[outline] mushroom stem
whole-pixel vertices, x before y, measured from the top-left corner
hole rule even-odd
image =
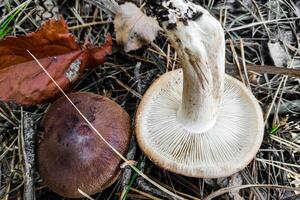
[[[215,124],[218,110],[224,90],[225,58],[225,42],[223,29],[218,21],[213,17],[203,8],[185,0],[166,0],[164,1],[156,2],[156,14],[160,22],[163,26],[167,33],[168,38],[178,53],[179,58],[183,69],[183,82],[182,103],[177,113],[177,119],[188,131],[201,133],[208,130]]]

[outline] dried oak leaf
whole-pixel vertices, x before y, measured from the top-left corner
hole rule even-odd
[[[12,102],[24,105],[33,105],[49,101],[58,98],[61,94],[59,90],[27,51],[28,50],[34,55],[56,81],[63,90],[67,91],[71,89],[73,84],[84,70],[89,67],[95,67],[104,62],[106,55],[111,54],[112,50],[112,38],[109,36],[106,40],[105,44],[101,47],[92,46],[84,48],[77,44],[73,35],[69,33],[68,28],[64,20],[50,20],[40,27],[36,32],[28,34],[24,36],[12,37],[8,37],[0,42],[0,100],[7,102]]]
[[[146,16],[135,4],[131,3],[125,3],[120,6],[115,16],[114,22],[114,26],[116,34],[116,39],[118,43],[124,47],[125,52],[127,52],[138,49],[144,45],[148,44],[153,41],[158,33],[161,29],[158,23],[154,18]]]

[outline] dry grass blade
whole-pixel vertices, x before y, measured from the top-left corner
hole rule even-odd
[[[86,198],[90,200],[94,200],[94,199],[81,190],[78,188],[79,193],[80,193]]]
[[[112,23],[112,21],[108,20],[106,21],[100,21],[88,23],[85,23],[81,25],[78,25],[69,27],[69,30],[79,29],[88,27],[93,26],[107,24]]]
[[[262,21],[249,24],[241,26],[228,29],[225,31],[231,32],[243,29],[247,29],[255,26],[263,25],[267,24],[280,22],[284,21],[285,22],[291,20],[299,20],[300,18],[300,17],[291,17],[293,18],[282,19],[278,19],[272,20]]]
[[[287,76],[284,76],[281,80],[279,85],[275,93],[272,101],[266,113],[265,114],[264,118],[265,120],[265,125],[268,121],[268,119],[272,110],[276,100],[277,100],[277,97],[282,86],[286,81],[287,80]]]
[[[286,168],[280,166],[271,162],[272,161],[262,160],[257,159],[258,161],[263,162],[269,165],[271,165],[278,168],[283,170],[295,176],[296,177],[300,178],[300,174],[297,173],[293,171]]]
[[[16,16],[21,11],[28,6],[28,5],[31,1],[32,0],[28,0],[22,3],[10,12],[5,16],[2,17],[0,21],[0,39],[1,39],[8,34],[10,30],[9,25],[11,22]]]
[[[135,192],[140,194],[148,199],[155,200],[160,200],[162,199],[158,198],[146,193],[134,188],[131,188],[129,189]]]
[[[286,146],[287,147],[293,149],[295,151],[300,152],[300,145],[297,144],[293,142],[291,142],[280,137],[273,135],[271,135],[270,138],[275,141]]]
[[[243,77],[241,68],[240,63],[238,60],[238,56],[237,54],[234,46],[232,40],[230,40],[230,45],[232,53],[234,60],[235,63],[238,69],[239,76],[242,82],[245,84],[245,82],[244,77]]]
[[[288,163],[285,163],[277,161],[272,161],[272,163],[275,163],[288,166],[298,168],[300,169],[300,165]],[[269,160],[256,158],[255,160],[263,162],[270,163],[270,161]],[[300,174],[297,174],[297,176],[300,176]]]
[[[239,190],[249,188],[255,187],[258,188],[262,188],[279,189],[293,191],[300,191],[300,188],[289,187],[287,186],[276,185],[260,184],[252,184],[248,185],[236,186],[223,188],[211,194],[204,199],[205,200],[210,200],[217,197],[222,195],[226,193],[228,193],[233,190]]]
[[[91,123],[81,112],[67,95],[53,78],[41,64],[31,52],[27,50],[28,52],[43,70],[61,92],[74,108],[86,122],[90,127],[96,134],[96,135],[100,137],[105,144],[113,150],[113,152],[117,155],[125,162],[130,163],[129,160],[128,160],[121,154],[108,142],[105,139],[101,134]],[[165,188],[160,185],[151,179],[139,170],[135,166],[131,165],[129,165],[133,170],[145,179],[158,188],[163,191],[170,195],[175,197],[179,199],[183,199],[185,198],[181,197]]]
[[[119,80],[117,78],[113,77],[110,77],[113,79],[120,85],[130,92],[134,95],[140,99],[142,98],[142,95],[137,92],[133,89],[127,86]]]

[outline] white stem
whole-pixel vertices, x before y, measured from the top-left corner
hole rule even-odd
[[[208,13],[205,9],[190,2],[186,2],[183,0],[171,0],[163,2],[163,6],[168,7],[168,13],[169,22],[162,22],[167,30],[167,34],[170,40],[176,49],[179,55],[183,70],[183,83],[182,104],[177,113],[177,119],[187,130],[194,132],[204,132],[210,129],[215,123],[224,88],[225,42],[223,29],[218,21]],[[175,7],[174,12],[172,11],[172,7]],[[168,25],[173,22],[173,26]],[[176,27],[174,28],[175,21]],[[168,29],[167,27],[173,27]]]

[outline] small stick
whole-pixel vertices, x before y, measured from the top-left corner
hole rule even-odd
[[[169,200],[173,200],[176,199],[171,196],[165,193],[160,191],[161,190],[158,190],[147,183],[144,178],[140,177],[138,177],[136,181],[137,183],[138,188],[139,188],[145,192],[147,192],[159,197],[162,197]]]
[[[120,199],[122,200],[124,197],[128,188],[128,185],[132,176],[132,169],[129,167],[125,167],[125,169],[122,175],[121,180],[121,194]],[[136,150],[136,142],[134,132],[133,132],[128,153],[127,154],[127,159],[129,160],[133,160],[135,156]],[[141,64],[142,63],[138,62],[135,67],[134,74],[134,78],[135,78],[137,82],[137,86],[136,86],[138,93],[140,93],[141,95],[142,90],[140,76],[140,72],[139,74]]]
[[[36,199],[35,194],[34,181],[33,174],[34,176],[35,156],[35,145],[36,133],[33,120],[31,116],[27,113],[24,113],[23,122],[23,126],[24,128],[22,133],[23,137],[23,150],[24,164],[25,176],[23,200],[34,200]]]
[[[164,197],[164,198],[169,200],[173,200],[176,198],[171,198],[173,197],[165,193],[158,190],[147,183],[144,178],[140,177],[138,177],[136,181],[137,185],[137,187],[144,191],[144,192],[151,193],[153,195],[159,196],[160,197]],[[144,173],[146,163],[145,160],[141,163],[141,171],[143,171]]]
[[[278,67],[266,65],[257,65],[247,64],[246,66],[248,71],[252,71],[258,73],[263,73],[272,74],[276,75],[276,74],[289,76],[290,77],[300,78],[300,70],[296,69],[292,69],[288,68]],[[226,72],[230,74],[238,74],[238,70],[236,66],[234,64],[230,64],[226,63]]]
[[[124,195],[125,195],[128,188],[128,183],[129,183],[132,176],[132,169],[128,166],[126,166],[122,175],[121,179],[121,193],[120,200],[124,199]],[[126,157],[129,160],[133,160],[135,156],[136,150],[136,143],[134,134],[132,134],[129,150]]]

